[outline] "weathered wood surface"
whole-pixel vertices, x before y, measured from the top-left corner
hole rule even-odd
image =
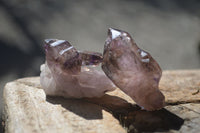
[[[118,89],[112,92],[111,92],[100,98],[69,99],[65,99],[61,97],[52,97],[46,96],[43,90],[40,88],[39,77],[26,78],[7,83],[4,89],[4,117],[6,125],[5,130],[9,133],[30,133],[34,132],[47,133],[55,132],[66,133],[107,133],[140,132],[193,132],[195,133],[200,131],[200,76],[200,70],[180,70],[178,71],[165,71],[161,80],[160,88],[166,97],[167,106],[165,108],[158,111],[149,112],[142,110],[126,95]]]

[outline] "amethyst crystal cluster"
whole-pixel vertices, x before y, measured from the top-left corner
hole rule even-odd
[[[41,84],[47,95],[55,95],[59,96],[75,98],[90,97],[99,97],[104,95],[108,91],[112,91],[116,88],[112,82],[107,77],[102,70],[95,69],[95,65],[98,65],[102,60],[102,56],[100,53],[90,52],[80,52],[75,49],[70,43],[64,40],[50,39],[45,40],[46,61],[45,65],[41,65],[41,73],[40,78]]]
[[[119,88],[133,99],[138,105],[147,110],[156,110],[164,107],[164,103],[165,97],[158,88],[159,81],[162,74],[162,71],[157,62],[153,59],[151,55],[139,48],[129,34],[129,33],[120,30],[114,29],[109,28],[108,32],[108,36],[105,43],[103,57],[101,53],[93,52],[82,52],[78,51],[68,42],[64,40],[50,39],[45,40],[46,62],[45,64],[41,66],[41,73],[40,78],[42,87],[45,91],[47,95],[55,95],[59,96],[76,98],[89,97],[99,97],[104,96],[105,92],[112,91],[117,87]],[[103,71],[96,68],[101,62]]]

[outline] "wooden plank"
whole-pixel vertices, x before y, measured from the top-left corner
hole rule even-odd
[[[67,132],[90,133],[108,133],[117,132],[121,133],[126,132],[140,132],[144,131],[149,132],[155,131],[176,132],[182,132],[191,130],[192,132],[199,131],[200,129],[197,125],[200,121],[200,95],[199,91],[200,85],[200,70],[180,70],[178,71],[167,71],[163,72],[163,76],[160,83],[160,88],[166,97],[167,106],[163,109],[158,111],[149,112],[142,110],[126,95],[118,89],[112,92],[111,92],[100,98],[69,99],[67,99],[60,97],[54,97],[46,96],[39,83],[39,77],[24,78],[6,84],[4,91],[4,117],[6,124],[6,132],[11,133],[15,133],[40,132],[44,133],[49,132],[58,132],[62,133]]]
[[[21,81],[27,82],[27,81],[34,84],[36,80],[38,81],[38,78],[28,78],[23,80],[11,82],[6,85],[4,91],[5,110],[6,120],[6,132],[13,133],[32,133],[36,132],[45,133],[65,133],[63,132],[72,133],[100,133],[104,132],[109,133],[117,133],[115,132],[121,133],[126,132],[121,126],[117,120],[109,113],[99,106],[80,100],[69,99],[67,100],[63,98],[55,97],[51,97],[47,98],[43,90],[34,86],[25,83],[21,83]]]

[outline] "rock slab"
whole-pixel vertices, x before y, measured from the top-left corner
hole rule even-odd
[[[178,70],[174,71],[164,71],[161,79],[160,86],[161,91],[163,92],[166,98],[167,106],[163,109],[156,111],[149,112],[141,109],[126,95],[118,89],[112,92],[111,92],[100,98],[69,99],[67,99],[60,97],[54,97],[46,96],[39,82],[39,77],[33,77],[20,79],[7,83],[4,89],[4,109],[5,131],[8,133],[33,133],[37,132],[46,133],[56,132],[63,133],[69,133],[73,132],[80,133],[107,133],[144,132],[196,132],[200,131],[199,122],[200,124],[200,70]]]

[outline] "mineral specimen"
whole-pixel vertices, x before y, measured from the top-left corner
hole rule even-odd
[[[92,52],[80,52],[75,49],[70,43],[64,40],[50,39],[46,39],[45,43],[46,63],[41,66],[41,70],[40,79],[41,85],[47,95],[52,95],[59,96],[76,98],[89,97],[99,97],[103,95],[108,91],[113,91],[116,87],[111,81],[104,73],[102,70],[97,70],[95,66],[102,62],[102,56],[100,53]]]
[[[127,32],[115,29],[109,28],[108,32],[108,36],[105,43],[103,57],[102,68],[106,75],[112,80],[114,84],[118,87],[133,99],[138,105],[147,110],[155,110],[159,109],[163,107],[165,103],[164,104],[165,97],[158,88],[159,81],[162,74],[162,71],[160,67],[157,62],[153,59],[151,55],[138,47],[135,42]]]

